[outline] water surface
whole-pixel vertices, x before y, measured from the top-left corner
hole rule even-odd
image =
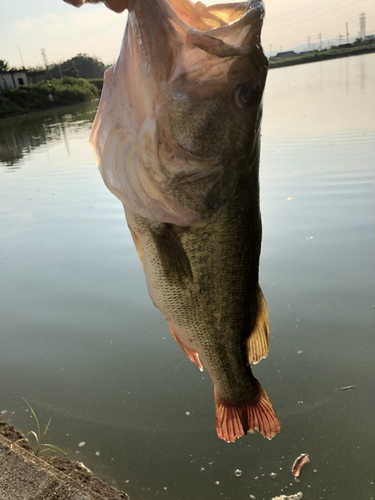
[[[305,500],[375,498],[374,484],[374,269],[375,55],[370,55],[271,70],[266,88],[261,157],[261,201],[264,229],[261,263],[261,283],[269,308],[271,331],[271,354],[253,370],[270,395],[282,425],[282,433],[269,442],[256,433],[229,445],[215,437],[213,386],[206,372],[202,373],[188,360],[170,334],[161,313],[155,309],[147,293],[143,273],[128,230],[120,202],[107,191],[96,168],[88,138],[97,103],[46,111],[0,121],[1,280],[0,381],[0,409],[10,412],[3,416],[24,432],[35,428],[22,396],[30,402],[43,423],[52,417],[49,441],[129,493],[132,499],[231,500],[248,499],[250,495],[266,500],[275,496],[303,491]],[[295,458],[302,452],[309,453],[312,461],[302,472],[300,483],[295,483],[289,470]],[[241,478],[233,475],[236,468],[243,471]],[[355,386],[352,390],[340,391],[340,387]]]

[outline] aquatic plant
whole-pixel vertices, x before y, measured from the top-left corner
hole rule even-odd
[[[55,445],[51,444],[45,442],[46,437],[51,421],[51,417],[48,421],[42,433],[40,424],[36,414],[33,408],[25,398],[22,398],[28,406],[33,416],[36,423],[37,428],[37,432],[33,431],[28,432],[27,436],[31,434],[35,439],[36,449],[28,438],[26,439],[29,441],[30,445],[33,449],[35,455],[37,456],[44,452],[49,452],[58,451],[66,455],[67,453],[63,450]]]

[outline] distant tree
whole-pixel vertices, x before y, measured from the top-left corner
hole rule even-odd
[[[107,67],[107,66],[96,58],[89,56],[85,54],[78,54],[78,55],[64,62],[60,63],[60,66],[63,72],[64,72],[74,66],[78,72],[78,76],[82,78],[88,79],[93,78],[102,78]]]
[[[0,71],[7,72],[5,71],[9,71],[9,66],[8,62],[4,60],[0,60]]]
[[[64,71],[64,76],[68,76],[76,78],[80,77],[78,71],[75,66],[71,66],[71,67],[65,70]]]

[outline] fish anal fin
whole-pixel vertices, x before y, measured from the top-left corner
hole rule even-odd
[[[232,405],[220,400],[215,391],[216,423],[217,436],[227,442],[232,442],[248,433],[258,432],[268,439],[272,439],[280,430],[280,425],[272,404],[262,386],[258,382],[260,391],[259,394],[248,403],[237,405]]]
[[[186,347],[182,342],[172,327],[168,324],[172,335],[177,342],[185,353],[188,358],[197,365],[200,371],[203,371],[203,366],[200,360],[199,355],[196,351],[193,350]]]
[[[157,230],[151,230],[152,237],[158,252],[160,260],[167,278],[173,280],[177,279],[180,283],[187,279],[190,281],[194,280],[189,260],[185,251],[177,235],[173,231],[170,224],[164,224]]]
[[[260,362],[263,358],[267,357],[269,349],[269,327],[267,306],[262,292],[260,287],[258,285],[257,298],[257,314],[255,324],[247,340],[247,349],[249,362],[255,364]]]

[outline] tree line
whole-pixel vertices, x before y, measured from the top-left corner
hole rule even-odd
[[[28,68],[28,71],[45,71],[47,79],[58,79],[67,76],[77,78],[93,79],[98,78],[103,78],[104,72],[109,66],[105,64],[94,56],[90,56],[86,54],[79,54],[67,60],[57,63],[50,64],[47,68],[40,67]],[[0,59],[0,72],[4,72],[12,70],[18,70],[15,68],[11,68],[7,61]]]

